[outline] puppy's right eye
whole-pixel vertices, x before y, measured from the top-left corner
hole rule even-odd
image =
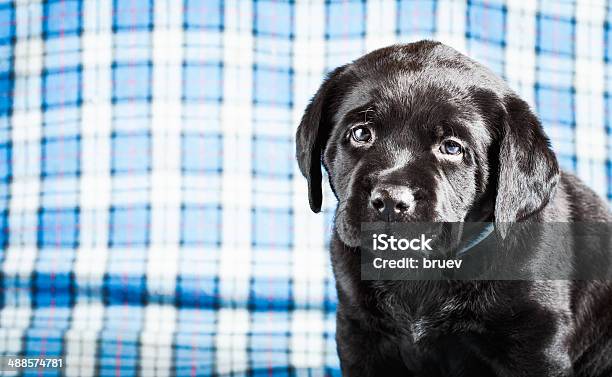
[[[360,143],[366,143],[372,140],[372,133],[370,129],[368,127],[364,126],[356,126],[351,129],[351,137],[355,142]]]
[[[440,147],[440,152],[444,154],[455,156],[460,155],[463,151],[463,149],[461,145],[457,142],[453,140],[450,139],[443,142]]]

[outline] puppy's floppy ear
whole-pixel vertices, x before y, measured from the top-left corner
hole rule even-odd
[[[308,182],[309,201],[312,211],[316,213],[320,212],[322,204],[322,182],[321,157],[331,131],[332,125],[331,115],[329,111],[330,106],[330,102],[334,101],[333,95],[335,90],[335,80],[344,70],[346,66],[342,66],[329,73],[321,86],[310,102],[306,109],[296,133],[296,156],[300,170]]]
[[[527,103],[514,95],[509,95],[504,98],[505,111],[499,155],[499,173],[497,195],[495,205],[495,219],[497,223],[509,223],[523,220],[538,212],[547,205],[553,195],[559,179],[559,168],[557,160],[551,149],[549,140],[546,136],[538,119],[530,109]]]

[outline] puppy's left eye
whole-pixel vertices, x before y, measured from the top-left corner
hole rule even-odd
[[[369,142],[372,138],[372,134],[369,128],[365,126],[356,126],[351,129],[351,136],[354,141],[358,143],[365,143]]]
[[[445,140],[440,146],[440,152],[444,154],[456,156],[461,154],[463,151],[463,147],[457,142],[453,140]]]

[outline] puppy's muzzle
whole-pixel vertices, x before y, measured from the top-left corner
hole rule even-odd
[[[376,218],[382,221],[387,221],[391,222],[395,221],[399,221],[404,218],[413,211],[415,203],[413,192],[407,187],[392,185],[379,185],[372,190],[370,197],[370,208],[375,214]]]

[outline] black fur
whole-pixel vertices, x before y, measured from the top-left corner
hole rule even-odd
[[[331,187],[339,202],[330,252],[338,289],[337,340],[343,375],[352,376],[612,376],[612,283],[600,281],[366,281],[360,280],[359,223],[382,219],[370,202],[374,188],[391,187],[410,199],[410,209],[398,215],[400,221],[434,221],[439,222],[494,221],[502,237],[512,222],[608,222],[611,218],[606,204],[573,176],[561,171],[538,119],[529,108],[501,79],[479,64],[440,43],[425,41],[380,49],[332,72],[309,104],[296,134],[299,167],[308,181],[311,209],[318,213],[322,204],[320,160],[329,174]],[[439,144],[449,137],[462,141],[465,150],[460,159],[439,154]],[[366,125],[375,134],[370,144],[357,145],[350,139],[350,128],[358,124]]]

